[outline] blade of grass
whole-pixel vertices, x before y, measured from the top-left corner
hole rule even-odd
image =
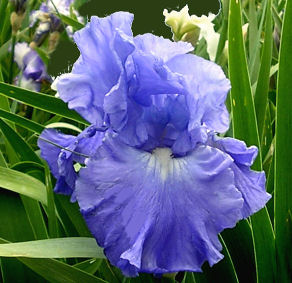
[[[39,202],[34,200],[29,197],[21,195],[21,198],[28,218],[33,232],[36,240],[44,239],[48,238],[47,228],[45,222],[44,218]],[[16,164],[10,169],[16,170],[20,172],[25,173],[42,181],[44,180],[44,172],[43,174],[44,168],[40,164],[32,162],[20,162]]]
[[[33,239],[33,235],[30,227],[29,222],[21,201],[19,197],[14,193],[7,191],[1,190],[0,195],[0,236],[15,242],[20,241],[29,241]],[[21,283],[26,282],[43,283],[43,280],[35,274],[28,268],[16,259],[12,258],[1,258],[2,268],[3,283]]]
[[[0,34],[1,36],[2,28],[4,23],[5,17],[5,13],[8,2],[8,0],[1,0],[0,5]]]
[[[16,163],[18,161],[18,157],[8,141],[4,137],[5,143],[5,148],[8,159],[12,164]],[[4,97],[5,96],[0,96],[0,109],[10,112],[10,107],[9,103],[8,98]],[[0,66],[0,80],[2,83],[3,79],[3,76],[1,67],[1,63]],[[14,124],[13,123],[9,123],[9,125],[13,128],[14,128]]]
[[[292,260],[290,252],[292,248],[292,224],[290,216],[292,211],[292,177],[291,173],[292,169],[291,161],[292,157],[292,151],[291,142],[292,134],[291,130],[292,120],[292,95],[291,91],[292,87],[292,64],[291,66],[292,58],[291,50],[292,42],[292,5],[291,1],[286,1],[286,5],[285,10],[280,48],[278,77],[277,94],[276,123],[275,167],[275,228],[278,276],[278,282],[288,282],[291,280]]]
[[[266,1],[263,1],[258,12],[259,14],[261,11],[261,16],[260,20],[259,27],[255,36],[255,37],[249,39],[252,40],[254,44],[253,46],[253,50],[249,51],[252,52],[249,54],[250,58],[249,62],[250,78],[252,85],[257,80],[260,64],[260,51],[261,33],[262,33],[265,16],[267,3],[268,0],[264,0]]]
[[[16,100],[23,103],[54,114],[57,114],[63,117],[88,125],[89,123],[82,118],[78,113],[72,110],[68,109],[67,105],[62,100],[52,96],[40,93],[34,92],[21,88],[4,83],[0,83],[0,94]]]
[[[258,32],[257,12],[257,10],[255,4],[255,0],[250,0],[248,1],[249,5],[248,9],[249,19],[249,23],[248,32],[249,42],[248,40],[249,46],[249,53],[250,59],[252,55],[253,56],[254,51],[255,53],[257,43],[256,40]]]
[[[74,267],[82,270],[88,272],[86,273],[95,274],[100,267],[102,260],[100,259],[93,258],[85,261],[83,261],[74,265]]]
[[[62,122],[58,122],[54,123],[51,123],[46,125],[45,127],[48,128],[60,128],[69,129],[77,132],[80,133],[82,132],[82,130],[75,126],[71,124]]]
[[[275,23],[276,26],[280,34],[282,29],[282,23],[283,25],[281,17],[279,16],[277,11],[274,5],[272,5],[272,13]]]
[[[61,18],[62,21],[66,24],[73,27],[75,30],[79,30],[83,28],[84,28],[84,24],[81,23],[72,18],[62,14],[60,14]]]
[[[40,240],[34,241],[20,242],[14,243],[0,244],[0,256],[7,257],[18,257],[41,258],[105,258],[103,251],[97,244],[94,238],[78,237],[71,237],[67,238],[60,238]]]
[[[217,63],[220,61],[220,57],[223,56],[222,52],[224,49],[227,37],[228,25],[228,17],[229,1],[227,0],[223,0],[222,3],[221,13],[223,14],[222,18],[223,23],[221,28],[219,41],[216,54],[215,62]]]
[[[182,283],[196,283],[195,276],[194,278],[194,273],[189,272],[185,272],[184,277],[182,281]]]
[[[200,283],[201,282],[215,282],[219,278],[225,278],[225,283],[239,283],[236,271],[233,264],[232,259],[225,243],[222,237],[219,234],[219,238],[221,243],[223,247],[222,254],[224,255],[224,259],[215,265],[214,265],[211,269],[207,263],[205,263],[202,268],[203,272],[204,273],[196,273],[194,277],[195,277],[196,282]]]
[[[1,119],[0,120],[0,129],[14,150],[18,155],[21,161],[34,161],[34,162],[42,164],[42,162],[40,159],[31,148],[22,138],[19,134],[15,131],[6,123]]]
[[[60,204],[70,219],[75,228],[79,234],[79,235],[83,237],[87,237],[91,236],[91,234],[88,229],[82,216],[81,215],[77,202],[73,203],[70,202],[68,197],[63,195],[58,194],[56,197],[57,200]]]
[[[267,105],[267,101],[269,88],[270,74],[270,69],[272,57],[272,45],[273,41],[272,28],[271,2],[272,0],[268,0],[267,7],[266,15],[265,34],[263,48],[259,75],[256,89],[254,99],[255,106],[257,118],[257,122],[260,142],[262,142],[265,117]]]
[[[233,132],[235,137],[245,141],[249,145],[256,145],[260,149],[259,139],[253,99],[251,89],[246,59],[244,44],[241,30],[242,24],[241,16],[242,18],[240,1],[236,0],[230,0],[229,23],[228,35],[229,43],[229,74],[232,87],[231,94],[233,122]],[[257,282],[274,282],[274,272],[275,266],[274,257],[274,237],[272,227],[266,207],[252,216],[251,220],[254,246],[257,272]],[[261,152],[259,149],[259,155],[255,161],[254,168],[258,170],[262,170],[261,159]]]
[[[55,238],[59,237],[59,230],[56,212],[55,200],[54,199],[54,194],[51,181],[51,176],[50,171],[47,165],[45,163],[45,180],[47,195],[47,209],[48,219],[49,233],[50,237]]]
[[[26,174],[7,168],[0,167],[0,187],[32,198],[46,205],[47,201],[46,190],[44,184],[38,180]]]
[[[7,111],[3,110],[0,109],[0,117],[5,119],[16,124],[33,132],[40,134],[45,128],[45,127],[38,123],[28,119],[12,113]],[[0,97],[0,98],[4,98],[5,97]]]
[[[54,259],[29,258],[19,258],[17,259],[23,263],[35,272],[50,282],[67,283],[85,282],[88,283],[107,283],[103,280],[83,271],[74,267]],[[0,243],[8,243],[5,239],[0,239]]]

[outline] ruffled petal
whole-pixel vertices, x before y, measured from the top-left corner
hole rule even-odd
[[[148,33],[147,34],[139,35],[134,38],[136,48],[142,51],[147,54],[151,54],[158,58],[161,58],[165,62],[178,55],[185,54],[190,52],[194,49],[190,43],[180,41],[178,42],[174,42],[168,39],[161,37]]]
[[[74,64],[72,72],[61,76],[58,80],[56,86],[61,99],[68,103],[69,108],[74,109],[90,122],[101,126],[105,119],[105,113],[109,108],[110,114],[125,110],[125,99],[127,90],[125,87],[125,76],[124,65],[127,58],[134,50],[132,39],[131,24],[133,19],[133,15],[125,12],[119,12],[105,18],[92,17],[90,22],[81,30],[74,34],[74,39],[80,51],[81,55],[77,62]],[[114,98],[104,104],[105,96]],[[111,107],[110,103],[115,103]]]
[[[244,198],[244,203],[242,208],[242,212],[243,218],[246,218],[258,211],[264,207],[271,197],[270,193],[267,193],[265,188],[266,180],[265,173],[264,171],[258,172],[251,170],[248,166],[234,165],[231,167],[234,173],[235,183],[236,187],[242,194],[243,200]]]
[[[41,150],[41,157],[46,160],[48,164],[53,175],[57,178],[59,174],[58,171],[58,166],[57,161],[62,148],[65,148],[74,143],[76,137],[75,137],[71,135],[66,135],[59,132],[53,129],[47,129],[43,131],[38,140],[38,145]]]
[[[200,271],[204,261],[208,261],[211,266],[224,257],[220,252],[222,248],[217,236],[223,229],[233,227],[241,217],[241,209],[243,202],[241,194],[234,186],[234,176],[230,166],[233,160],[218,149],[203,145],[199,146],[188,156],[181,158],[173,158],[169,148],[159,148],[150,153],[129,147],[108,137],[98,150],[94,158],[88,160],[86,168],[82,168],[76,184],[76,195],[83,215],[89,228],[99,244],[103,247],[106,255],[113,265],[119,267],[126,276],[136,276],[139,272],[158,273],[169,273],[183,270]]]
[[[266,180],[264,171],[258,172],[251,170],[250,167],[253,163],[257,155],[258,151],[257,147],[253,146],[247,147],[244,142],[236,139],[230,138],[220,138],[212,135],[210,144],[218,148],[232,157],[234,161],[231,167],[234,174],[236,188],[242,193],[242,195],[244,202],[242,209],[242,214],[244,218],[246,218],[263,208],[271,197],[271,195],[266,192],[265,186]]]
[[[97,149],[101,145],[104,134],[103,132],[98,132],[95,127],[91,126],[77,136],[65,135],[53,129],[47,129],[43,131],[38,141],[38,145],[41,150],[41,157],[46,160],[54,176],[57,180],[54,190],[57,193],[61,193],[67,195],[71,195],[74,191],[77,174],[74,168],[74,163],[78,162],[79,163],[84,164],[85,158],[91,156]],[[74,195],[71,200],[75,200]]]
[[[190,118],[189,129],[190,131],[199,125],[204,124],[211,130],[222,133],[228,130],[229,126],[229,115],[225,105],[225,101],[230,88],[230,83],[219,66],[212,62],[191,54],[186,54],[177,56],[170,60],[167,65],[172,72],[176,72],[184,76],[185,82],[187,104],[190,112]]]
[[[181,83],[181,76],[170,71],[166,64],[167,61],[178,55],[187,53],[193,50],[191,44],[183,42],[173,42],[168,39],[150,34],[135,36],[134,41],[136,49],[132,56],[135,71],[135,74],[132,78],[130,84],[131,84],[130,93],[138,103],[144,106],[150,106],[152,102],[151,95],[164,94],[174,94],[183,93],[183,87]]]
[[[151,96],[161,94],[172,94],[183,93],[184,89],[181,83],[181,76],[170,71],[170,70],[166,65],[161,58],[156,57],[150,53],[144,53],[140,51],[136,51],[132,56],[135,69],[135,74],[132,79],[130,83],[131,86],[130,91],[130,95],[134,98],[136,102],[142,105],[147,107],[152,104],[152,100]]]
[[[216,144],[216,146],[222,150],[227,153],[233,158],[236,163],[241,165],[250,166],[253,164],[256,157],[258,153],[258,150],[256,146],[253,146],[247,147],[245,143],[242,141],[232,138],[226,137],[228,138],[219,138],[215,136],[213,138]]]

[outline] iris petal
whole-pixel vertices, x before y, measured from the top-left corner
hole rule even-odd
[[[215,136],[212,136],[213,141],[211,143],[216,147],[228,154],[232,157],[234,161],[231,167],[233,171],[235,180],[235,184],[237,188],[242,194],[244,201],[242,209],[242,214],[244,218],[246,218],[263,208],[267,202],[272,196],[266,192],[265,186],[266,180],[264,171],[258,172],[251,170],[250,167],[253,163],[257,155],[258,151],[255,146],[247,147],[245,143],[242,141],[231,138],[219,138]]]
[[[92,233],[104,250],[106,255],[112,263],[122,269],[124,275],[135,276],[139,272],[162,273],[175,272],[181,270],[200,271],[202,263],[207,260],[211,266],[223,257],[220,252],[222,248],[217,236],[223,229],[233,227],[241,217],[241,209],[243,202],[241,194],[234,186],[234,175],[230,167],[232,159],[218,149],[203,145],[199,146],[188,156],[181,158],[172,158],[170,148],[159,148],[150,153],[132,148],[108,137],[104,143],[98,150],[94,158],[88,160],[86,168],[81,169],[79,178],[76,185],[76,195],[83,215]]]
[[[168,39],[150,34],[135,36],[134,41],[136,49],[132,56],[135,70],[135,75],[132,79],[131,84],[132,94],[137,102],[145,106],[150,106],[152,101],[151,99],[151,95],[162,94],[176,94],[185,92],[181,83],[181,76],[170,71],[166,64],[168,60],[178,55],[187,53],[193,50],[192,46],[190,44],[182,42],[172,42]]]
[[[85,163],[85,156],[91,156],[101,144],[104,133],[96,131],[95,127],[90,126],[76,137],[71,135],[65,135],[53,129],[47,129],[43,131],[38,141],[38,145],[41,150],[41,155],[48,163],[52,173],[57,180],[54,190],[56,192],[71,196],[74,191],[77,174],[74,168],[74,162]],[[75,200],[74,195],[71,200]],[[74,153],[76,153],[82,154],[80,155]]]
[[[90,122],[101,126],[104,120],[104,103],[104,98],[106,95],[111,96],[112,89],[118,89],[121,99],[126,95],[122,80],[126,78],[123,70],[125,61],[128,56],[133,50],[131,26],[133,15],[125,12],[119,12],[105,18],[92,17],[90,23],[83,29],[74,34],[74,39],[82,55],[74,65],[72,73],[63,75],[58,79],[57,86],[58,93],[63,100],[68,103],[69,108],[74,109]]]
[[[184,76],[185,82],[185,87],[187,91],[186,99],[191,113],[189,127],[190,131],[197,127],[197,125],[206,124],[209,129],[222,133],[228,130],[229,124],[229,115],[225,105],[225,101],[229,90],[230,90],[230,83],[219,66],[212,62],[191,54],[187,54],[183,55],[177,56],[170,60],[167,64],[171,71],[176,72]]]

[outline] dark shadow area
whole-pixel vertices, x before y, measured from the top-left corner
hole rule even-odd
[[[146,1],[124,0],[123,1],[111,0],[102,1],[98,0],[91,0],[83,5],[79,10],[80,14],[89,18],[94,15],[101,17],[104,17],[118,11],[128,11],[134,14],[133,31],[134,35],[146,33],[151,33],[169,38],[171,38],[170,28],[165,25],[164,22],[163,10],[166,9],[169,11],[174,10],[178,11],[188,4],[190,15],[195,14],[199,16],[211,12],[217,15],[220,5],[218,0],[207,0],[203,1],[197,0],[189,1],[171,0],[165,1],[150,0]],[[60,41],[57,49],[53,54],[47,71],[53,76],[57,76],[61,73],[68,72],[80,54],[75,44],[64,39]]]
[[[190,1],[172,0],[163,1],[151,0],[146,1],[126,0],[121,1],[113,0],[102,1],[96,0],[92,0],[80,7],[80,14],[84,16],[89,16],[96,15],[100,17],[103,17],[117,11],[128,11],[134,14],[135,16],[133,24],[133,34],[138,34],[150,32],[158,35],[162,35],[166,37],[171,37],[170,29],[164,25],[164,21],[163,10],[166,9],[169,11],[174,10],[178,11],[188,4],[190,14],[195,14],[199,16],[203,14],[207,14],[210,12],[217,14],[219,9],[220,5],[218,0],[207,0],[203,1],[197,0]]]

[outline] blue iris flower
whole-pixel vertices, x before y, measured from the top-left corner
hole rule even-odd
[[[22,72],[21,78],[18,78],[19,82],[18,82],[21,87],[29,89],[35,91],[40,91],[42,81],[45,80],[49,81],[51,80],[50,76],[46,73],[46,67],[44,63],[36,51],[29,47],[26,42],[16,43],[15,48],[14,59]]]
[[[231,85],[218,65],[189,53],[193,49],[189,43],[175,42],[149,34],[133,37],[131,29],[133,15],[120,11],[105,18],[92,17],[85,28],[75,33],[74,39],[81,53],[71,72],[58,78],[56,85],[59,96],[93,125],[76,137],[64,135],[53,130],[45,130],[39,142],[43,158],[49,163],[52,172],[57,179],[56,192],[73,195],[73,199],[77,199],[83,216],[90,230],[112,264],[120,268],[126,276],[136,276],[141,272],[161,274],[182,271],[201,271],[202,264],[207,260],[211,266],[223,258],[218,233],[227,228],[234,227],[239,220],[247,217],[264,207],[270,196],[265,190],[265,173],[250,170],[257,153],[257,147],[246,147],[244,142],[231,138],[219,138],[216,133],[223,133],[229,128],[229,115],[225,106],[226,97]],[[74,169],[74,161],[84,165],[78,173]],[[108,129],[101,133],[100,128]],[[78,154],[86,154],[86,158]]]

